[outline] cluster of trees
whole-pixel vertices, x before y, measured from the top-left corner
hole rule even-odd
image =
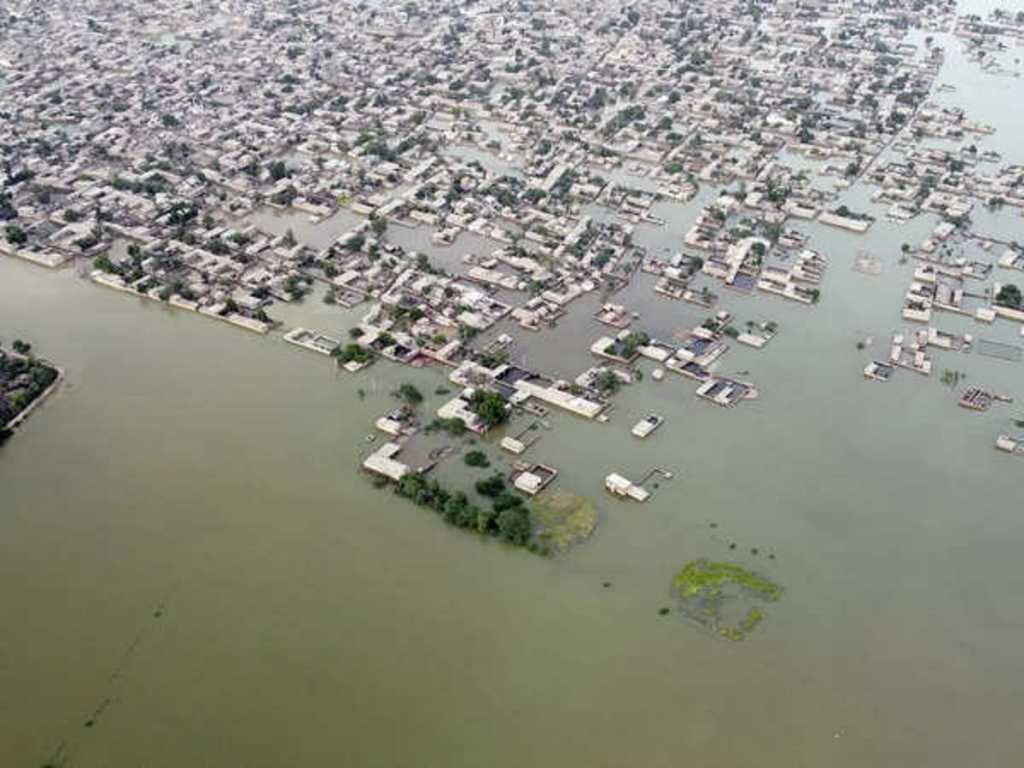
[[[93,263],[95,268],[107,273],[115,274],[119,273],[119,269],[106,254],[101,254],[95,258]]]
[[[622,382],[612,369],[605,368],[598,373],[594,381],[594,385],[601,394],[609,395],[613,394],[619,390]]]
[[[486,468],[490,466],[490,461],[486,453],[480,450],[472,450],[467,453],[464,458],[465,464],[472,467],[482,468]]]
[[[421,404],[424,398],[419,389],[413,384],[407,382],[400,385],[392,394],[405,402],[409,406],[414,408]]]
[[[528,543],[532,529],[532,523],[529,511],[521,498],[507,490],[503,477],[497,473],[488,478],[477,482],[475,486],[478,493],[491,499],[493,511],[498,517],[499,536],[511,543],[523,546]]]
[[[872,221],[875,219],[870,215],[863,212],[852,211],[846,205],[841,205],[832,212],[839,216],[850,219],[868,221]]]
[[[644,332],[630,332],[621,343],[619,351],[620,356],[627,359],[631,358],[637,351],[638,347],[649,345],[650,339],[648,334]]]
[[[166,181],[160,174],[156,174],[144,182],[130,181],[118,175],[112,179],[111,184],[114,188],[120,191],[130,191],[137,194],[145,194],[152,197],[166,189]]]
[[[161,301],[169,301],[172,296],[177,295],[182,299],[186,301],[194,301],[198,298],[194,292],[181,279],[175,279],[169,284],[164,286],[158,294]]]
[[[443,419],[437,418],[425,427],[425,432],[429,433],[441,430],[448,432],[451,436],[461,436],[467,431],[467,427],[462,420],[456,418],[448,419]]]
[[[12,356],[0,354],[0,429],[27,407],[47,389],[57,377],[57,370],[35,359],[16,358]],[[30,355],[32,345],[17,339],[12,346],[19,355]],[[0,435],[0,442],[9,435]]]
[[[476,389],[472,396],[469,407],[490,429],[505,422],[508,417],[508,413],[506,401],[499,393],[488,390]]]
[[[190,222],[198,216],[199,211],[197,205],[181,202],[177,202],[167,211],[168,217],[168,223],[175,226],[182,226]]]
[[[15,224],[8,224],[5,228],[5,237],[8,242],[15,246],[24,244],[28,238],[24,230],[19,226]]]
[[[293,275],[287,278],[285,286],[285,290],[289,295],[292,300],[300,300],[309,290],[305,282],[299,276]]]
[[[602,131],[605,136],[612,136],[631,123],[643,121],[646,116],[646,112],[643,106],[634,104],[619,110],[613,118],[607,122]]]
[[[299,195],[293,184],[289,186],[272,195],[270,199],[275,204],[282,206],[287,206],[291,204],[294,199]]]
[[[1020,309],[1024,303],[1024,298],[1020,289],[1015,284],[1007,284],[1002,286],[995,298],[995,302],[1000,305],[1013,309]]]
[[[449,523],[460,528],[475,530],[485,535],[493,536],[516,546],[527,546],[533,551],[541,551],[531,542],[532,524],[530,514],[520,498],[507,493],[504,489],[504,482],[499,475],[500,488],[492,480],[478,482],[478,490],[483,482],[493,500],[490,510],[472,503],[463,491],[452,492],[442,486],[435,480],[427,480],[421,473],[407,474],[397,484],[396,493],[422,507],[433,509]]]
[[[364,245],[366,238],[362,235],[357,234],[349,238],[344,244],[344,249],[351,251],[361,251]]]
[[[0,221],[6,221],[15,218],[17,215],[17,210],[12,201],[10,193],[6,192],[0,192]]]
[[[478,359],[479,364],[488,369],[493,369],[508,362],[508,350],[504,348],[495,351],[483,352]]]
[[[374,353],[370,350],[353,343],[343,346],[339,346],[332,351],[332,355],[336,360],[339,366],[353,362],[364,364],[371,362],[374,358]]]
[[[267,168],[269,175],[273,181],[278,181],[291,175],[285,163],[281,160],[277,160],[270,163]]]

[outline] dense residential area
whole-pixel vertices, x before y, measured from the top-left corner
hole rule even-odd
[[[865,379],[888,382],[899,368],[930,376],[934,350],[971,349],[971,336],[940,328],[933,312],[1024,326],[1019,290],[1010,276],[1024,264],[1024,249],[1015,241],[975,230],[972,214],[1024,209],[1024,169],[982,145],[995,129],[938,100],[948,40],[989,75],[1005,74],[1007,47],[1024,36],[1024,15],[997,11],[982,19],[941,0],[850,2],[459,3],[339,4],[317,0],[239,5],[166,0],[139,7],[104,3],[14,4],[0,51],[0,74],[12,100],[0,119],[3,166],[0,253],[50,268],[69,267],[98,286],[283,340],[334,360],[339,369],[355,375],[377,361],[440,369],[453,393],[435,408],[435,423],[483,437],[514,415],[544,420],[552,410],[607,423],[622,388],[669,376],[705,403],[729,409],[762,397],[756,370],[735,370],[730,349],[761,349],[786,328],[762,308],[763,296],[788,318],[803,306],[802,326],[825,299],[832,232],[855,237],[927,222],[928,235],[857,255],[854,270],[877,275],[885,258],[917,263],[898,318],[924,327],[893,332],[890,354],[866,362]],[[397,484],[411,469],[395,457],[418,429],[404,423],[387,446],[369,452],[362,467]],[[308,328],[289,320],[302,302],[323,302],[339,313],[334,327]],[[594,322],[553,367],[543,350],[583,315]],[[17,414],[46,375],[40,373],[7,396],[7,409]],[[518,458],[528,445],[511,433],[502,447]]]

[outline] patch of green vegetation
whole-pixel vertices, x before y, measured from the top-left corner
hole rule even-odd
[[[995,303],[1013,309],[1019,309],[1024,303],[1024,298],[1020,289],[1015,284],[1008,284],[1002,286],[995,298]]]
[[[959,382],[961,378],[961,372],[951,369],[945,369],[942,375],[941,380],[942,384],[951,387],[955,387]]]
[[[771,602],[777,601],[782,595],[782,588],[766,578],[733,563],[708,561],[704,558],[688,562],[677,574],[673,582],[673,592],[680,601],[686,614],[726,638],[735,641],[741,640],[758,626],[766,618],[763,609],[757,606],[751,606],[739,621],[729,621],[726,617],[726,603],[743,598]]]
[[[732,563],[714,562],[703,559],[699,559],[686,564],[677,574],[674,583],[676,589],[682,597],[696,596],[709,589],[717,589],[726,584],[732,582],[770,601],[776,601],[781,595],[783,589],[770,581]]]
[[[583,497],[565,491],[547,491],[537,497],[533,505],[533,518],[537,527],[537,537],[552,553],[562,553],[589,537],[597,526],[597,513],[592,503]]]
[[[477,481],[475,485],[476,490],[480,495],[495,499],[505,491],[505,484],[504,479],[499,472],[484,480]]]
[[[413,473],[405,475],[397,484],[395,490],[398,496],[411,500],[420,507],[431,508],[451,525],[498,538],[512,545],[523,547],[538,554],[545,554],[546,550],[532,539],[533,523],[530,512],[520,498],[504,492],[504,483],[498,474],[496,482],[492,480],[488,487],[493,493],[484,494],[493,497],[492,509],[481,508],[471,502],[463,491],[449,491],[434,480],[427,480],[422,474]],[[479,492],[481,483],[476,485]]]
[[[739,641],[744,639],[744,633],[736,627],[723,626],[718,629],[720,635],[732,641]]]
[[[490,466],[490,461],[485,452],[478,450],[474,450],[467,453],[464,458],[466,465],[479,468],[486,468]]]
[[[396,397],[405,401],[406,404],[414,408],[423,402],[423,395],[416,386],[407,382],[400,385],[398,389],[391,394]]]
[[[440,430],[447,431],[450,435],[458,437],[466,433],[467,428],[461,420],[456,418],[448,419],[443,419],[437,418],[427,425],[424,430],[427,434]]]
[[[473,394],[469,406],[489,428],[497,426],[508,419],[508,407],[504,398],[498,393],[486,390],[478,389]]]
[[[337,362],[337,365],[342,366],[352,362],[362,364],[366,364],[373,361],[375,356],[372,350],[367,349],[353,343],[335,348],[331,353]]]
[[[740,627],[744,634],[751,632],[763,620],[765,615],[763,611],[756,607],[752,607],[748,612],[746,616],[741,622]]]

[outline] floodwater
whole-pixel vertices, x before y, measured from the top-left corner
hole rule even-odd
[[[0,451],[0,765],[33,767],[54,759],[70,766],[490,766],[940,766],[1017,764],[1024,739],[1019,707],[1024,693],[1024,573],[1021,568],[1020,460],[994,452],[991,441],[1020,412],[1022,364],[954,353],[935,353],[935,367],[968,371],[969,380],[1018,398],[981,415],[957,408],[954,390],[904,370],[887,386],[863,381],[862,365],[885,353],[914,264],[899,265],[899,243],[925,237],[934,218],[903,225],[879,223],[864,238],[807,226],[829,263],[820,306],[806,309],[771,297],[722,296],[739,321],[774,318],[782,332],[763,352],[735,347],[723,361],[723,371],[749,370],[763,398],[729,411],[701,403],[685,379],[646,380],[622,392],[609,425],[557,416],[529,456],[560,468],[559,486],[594,497],[602,519],[593,539],[563,558],[547,560],[447,527],[434,516],[375,488],[355,470],[376,416],[394,404],[387,392],[404,379],[432,394],[443,374],[377,365],[358,377],[340,377],[328,361],[284,343],[95,287],[68,270],[55,274],[14,260],[0,260],[0,339],[25,338],[67,370],[68,382]],[[699,556],[734,560],[782,584],[787,592],[749,639],[735,644],[710,635],[677,615],[658,616],[676,568]],[[568,376],[593,363],[586,348],[607,330],[590,319],[598,297],[590,297],[554,331],[530,338],[529,365]],[[664,335],[704,319],[696,308],[656,297],[643,279],[615,298],[642,313],[640,324]],[[655,465],[676,472],[645,506],[617,503],[602,493],[602,478],[614,469],[636,479]],[[287,310],[287,321],[342,335],[365,308],[343,311],[312,298]],[[1008,343],[1024,344],[1014,325],[983,326],[938,314],[934,325]],[[666,417],[666,425],[642,444],[627,434],[635,420],[653,409]],[[1015,116],[978,115],[1008,133],[981,142],[1009,153]],[[869,277],[850,268],[859,249],[882,257],[883,274]],[[466,484],[476,476],[456,458],[440,469],[447,483]],[[985,221],[993,233],[1018,223],[1020,213],[1007,209]],[[978,75],[965,63],[942,78],[964,84]],[[673,221],[661,247],[674,247],[683,226]],[[858,352],[854,343],[869,334],[876,346]],[[947,98],[969,98],[967,85]]]

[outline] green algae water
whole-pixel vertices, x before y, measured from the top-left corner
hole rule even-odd
[[[447,527],[436,516],[375,488],[355,470],[376,416],[395,404],[387,392],[405,380],[432,394],[443,374],[377,365],[358,377],[339,376],[327,361],[288,345],[98,288],[75,276],[0,259],[0,339],[24,338],[67,371],[67,381],[0,452],[0,766],[142,766],[623,766],[1012,766],[1024,745],[1019,716],[1024,687],[1024,576],[1019,564],[1024,525],[1019,503],[1021,462],[991,449],[1024,398],[1024,368],[975,354],[935,353],[936,367],[969,371],[971,382],[1014,395],[1018,403],[975,415],[958,408],[953,390],[905,371],[884,387],[863,381],[861,367],[884,350],[914,266],[897,262],[898,243],[920,241],[936,221],[923,217],[902,227],[881,221],[863,238],[806,225],[813,246],[830,258],[820,306],[810,309],[763,297],[722,297],[739,322],[773,318],[782,330],[765,350],[732,349],[722,372],[749,370],[763,397],[730,411],[699,402],[688,382],[673,376],[624,388],[610,424],[592,424],[557,415],[529,456],[561,470],[555,488],[586,495],[596,504],[600,525],[588,540],[560,559],[544,559]],[[672,578],[685,563],[702,558],[736,563],[785,589],[749,638],[732,643],[661,609],[671,603]],[[942,100],[962,104],[1001,131],[983,143],[1012,159],[1020,116],[986,88],[1022,90],[1019,81],[984,79],[949,45],[942,81],[959,86]],[[591,364],[588,345],[604,332],[590,317],[597,297],[589,297],[552,332],[530,337],[527,364],[568,376]],[[663,336],[704,319],[694,308],[656,298],[643,276],[615,299],[642,313],[640,324]],[[644,506],[620,503],[603,494],[603,476],[614,470],[637,478],[656,465],[674,471]],[[284,310],[285,322],[341,333],[359,317],[311,300]],[[677,219],[639,235],[652,250],[675,246],[699,204],[676,208]],[[1020,345],[1015,325],[985,327],[942,314],[934,325]],[[1022,231],[1019,212],[977,213],[982,233]],[[666,417],[666,425],[642,443],[628,437],[631,425],[653,409]],[[445,482],[465,485],[481,474],[453,459],[440,467]],[[853,257],[862,248],[883,257],[879,277],[852,271]],[[870,334],[878,346],[860,353],[854,343]]]

